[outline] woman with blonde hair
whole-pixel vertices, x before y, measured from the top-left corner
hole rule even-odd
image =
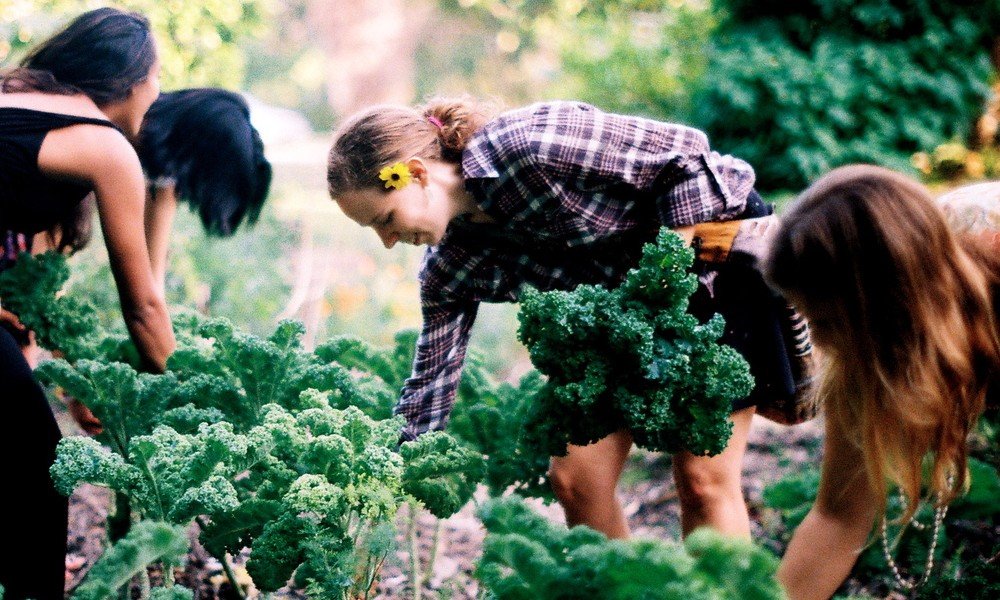
[[[404,440],[445,426],[453,403],[472,326],[481,302],[515,302],[526,284],[542,290],[569,290],[582,284],[617,285],[638,261],[643,243],[653,240],[660,228],[765,216],[769,211],[753,188],[754,172],[745,161],[710,150],[705,134],[689,127],[631,116],[611,114],[577,101],[542,102],[493,116],[473,101],[442,99],[417,108],[402,106],[377,106],[352,117],[337,132],[328,161],[329,192],[349,219],[375,230],[388,249],[400,242],[428,246],[420,275],[423,328],[417,344],[412,375],[406,382],[395,412],[405,417]],[[732,404],[733,433],[725,450],[712,458],[679,451],[672,459],[684,533],[704,524],[732,536],[750,537],[749,522],[741,486],[741,468],[750,424],[759,398],[774,391],[758,382],[757,390]],[[630,432],[622,430],[588,446],[570,446],[566,455],[551,460],[550,483],[571,524],[586,524],[614,538],[630,535],[615,489],[633,441]],[[742,341],[754,337],[730,321],[729,330]],[[762,281],[758,281],[762,294],[771,295]],[[761,365],[774,358],[764,351]],[[760,365],[750,357],[751,372]]]
[[[925,188],[905,176],[879,167],[858,165],[836,169],[809,187],[782,217],[782,227],[773,242],[764,272],[774,286],[808,318],[823,364],[817,391],[826,411],[826,430],[820,487],[816,503],[792,537],[778,575],[793,600],[829,598],[847,576],[878,519],[884,515],[889,485],[896,485],[906,497],[905,521],[915,513],[925,483],[933,503],[942,508],[966,488],[967,437],[984,407],[984,398],[1000,363],[995,301],[998,276],[997,259],[978,246],[976,238],[956,236]],[[928,480],[923,477],[923,465],[930,464]]]

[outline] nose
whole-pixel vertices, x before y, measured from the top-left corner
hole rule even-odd
[[[400,240],[399,235],[382,229],[376,229],[376,231],[386,249],[390,249]]]

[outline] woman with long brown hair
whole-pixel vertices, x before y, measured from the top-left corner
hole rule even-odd
[[[84,199],[93,194],[121,303],[123,317],[136,346],[149,369],[162,370],[176,343],[167,311],[155,282],[143,232],[145,189],[141,166],[130,141],[137,135],[144,115],[159,93],[157,48],[146,18],[108,7],[83,13],[22,60],[21,67],[0,76],[0,233],[9,231],[30,241],[37,233],[51,232],[57,248],[77,249],[86,238],[81,228]],[[0,326],[0,391],[5,419],[22,434],[0,436],[0,450],[5,488],[0,500],[0,580],[9,599],[63,599],[67,509],[66,499],[56,492],[49,476],[60,434],[45,397],[11,331]],[[0,321],[16,333],[24,333],[15,315],[1,311]]]
[[[1000,352],[994,303],[996,259],[976,246],[974,238],[961,238],[948,227],[944,215],[923,186],[900,174],[879,167],[858,165],[836,169],[809,187],[782,217],[782,227],[773,241],[765,272],[773,285],[808,318],[816,347],[824,359],[817,391],[827,414],[821,481],[817,501],[792,538],[778,574],[793,600],[829,598],[846,577],[884,511],[889,485],[896,485],[907,499],[904,521],[914,514],[925,485],[931,501],[941,507],[963,492],[967,477],[967,436],[984,407],[984,398],[1000,364]],[[929,459],[929,478],[922,477],[925,458]]]

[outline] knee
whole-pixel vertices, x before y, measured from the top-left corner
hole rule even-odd
[[[693,467],[689,465],[685,468],[675,470],[675,480],[677,487],[679,499],[684,510],[689,510],[701,511],[707,507],[734,502],[743,502],[743,497],[739,473],[731,473],[708,468]]]
[[[576,506],[613,497],[617,481],[607,481],[606,478],[597,477],[563,465],[554,464],[549,470],[548,475],[551,487],[558,501],[564,506]]]

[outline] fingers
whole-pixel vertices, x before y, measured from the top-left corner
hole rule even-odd
[[[15,329],[20,332],[26,332],[27,328],[23,325],[15,314],[5,309],[0,308],[0,323],[7,325]]]

